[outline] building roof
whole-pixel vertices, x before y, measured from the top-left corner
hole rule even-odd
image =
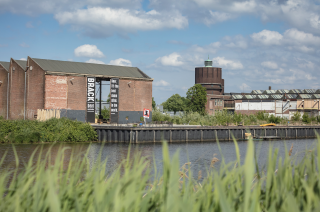
[[[304,92],[300,89],[293,89],[288,92],[290,93],[302,93]]]
[[[284,89],[280,89],[275,92],[279,94],[289,93],[289,90]]]
[[[270,96],[274,99],[283,99],[283,95],[281,94],[274,94],[276,95],[272,95]]]
[[[286,94],[286,98],[289,99],[296,99],[298,96],[298,94]]]
[[[243,95],[243,98],[246,99],[257,99],[257,95]]]
[[[265,90],[252,90],[251,94],[262,94],[264,91]]]
[[[266,90],[265,89],[264,94],[275,94],[276,92],[276,90]]]
[[[313,94],[313,95],[316,99],[320,99],[320,94]]]
[[[316,89],[304,89],[303,92],[305,93],[312,94],[316,93]]]
[[[118,66],[112,65],[98,64],[78,62],[64,61],[30,58],[35,62],[44,70],[48,73],[63,74],[74,74],[94,76],[102,77],[106,77],[133,78],[137,78],[147,80],[154,80],[147,75],[138,68],[136,67]]]
[[[0,64],[8,71],[9,71],[10,63],[11,62],[6,62],[0,61]]]
[[[269,99],[269,95],[258,95],[256,96],[260,99]]]
[[[243,98],[243,95],[232,95],[232,99],[238,100]]]
[[[312,97],[312,95],[310,94],[299,94],[302,99],[311,99]]]
[[[12,59],[24,70],[26,70],[27,62],[26,60],[16,60]]]

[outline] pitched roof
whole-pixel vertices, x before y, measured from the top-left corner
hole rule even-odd
[[[94,76],[107,77],[131,78],[138,78],[146,80],[154,80],[147,75],[138,68],[136,67],[118,66],[112,65],[98,64],[78,62],[65,61],[51,60],[34,58],[30,58],[35,62],[44,70],[49,73],[64,74],[74,74]]]
[[[12,59],[24,70],[26,70],[27,62],[26,60],[16,60]]]
[[[6,62],[0,61],[0,64],[8,71],[9,71],[10,63],[11,62]]]

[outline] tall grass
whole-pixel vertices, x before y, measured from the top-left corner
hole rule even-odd
[[[283,211],[320,211],[320,183],[319,178],[320,156],[316,154],[315,150],[307,151],[302,161],[295,161],[293,156],[289,156],[289,151],[284,155],[278,155],[278,151],[270,148],[267,166],[264,170],[259,170],[254,151],[254,142],[249,140],[244,161],[241,165],[239,150],[236,140],[234,142],[238,161],[226,165],[222,157],[219,170],[208,167],[206,178],[202,180],[194,179],[190,164],[179,165],[179,152],[170,158],[167,144],[163,142],[163,168],[161,176],[156,174],[152,176],[147,161],[142,157],[135,157],[131,161],[129,155],[125,161],[112,173],[107,176],[106,161],[97,160],[91,167],[87,156],[82,160],[77,160],[75,156],[66,168],[63,164],[63,150],[52,164],[49,153],[46,160],[38,160],[36,165],[32,165],[32,157],[22,173],[17,171],[0,173],[0,211],[164,211]],[[320,139],[318,139],[317,152],[320,152]]]
[[[55,117],[44,122],[42,122],[35,120],[8,120],[0,119],[0,143],[26,143],[49,142],[56,142],[58,141],[65,142],[96,141],[97,135],[95,131],[90,124],[84,123],[77,121],[73,121],[66,118],[56,119]]]

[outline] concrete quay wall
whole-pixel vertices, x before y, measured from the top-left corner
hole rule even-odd
[[[97,126],[92,126],[96,129],[98,136],[98,140],[104,142],[142,143],[161,142],[164,140],[171,142],[196,142],[216,141],[217,138],[220,141],[231,141],[233,137],[237,140],[245,140],[245,133],[251,133],[253,137],[271,137],[279,139],[292,139],[315,138],[317,137],[316,133],[320,134],[320,126],[294,126],[260,127],[256,126],[234,127],[135,127],[113,126]]]

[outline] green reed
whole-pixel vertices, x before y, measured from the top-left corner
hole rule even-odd
[[[167,143],[163,142],[163,168],[161,176],[151,174],[151,169],[146,158],[138,156],[133,157],[129,155],[113,173],[106,175],[106,161],[98,160],[90,164],[87,156],[79,160],[76,156],[72,156],[68,164],[64,164],[64,148],[54,159],[48,152],[45,160],[40,160],[40,154],[33,153],[31,158],[23,170],[19,169],[10,172],[1,171],[0,176],[0,211],[175,211],[291,211],[320,211],[320,189],[319,174],[320,156],[315,152],[320,152],[320,138],[318,138],[317,147],[313,150],[306,150],[303,160],[296,161],[295,156],[291,156],[292,149],[287,151],[286,155],[278,155],[278,149],[274,150],[270,147],[266,168],[260,171],[256,160],[253,141],[248,141],[247,150],[244,162],[241,163],[238,145],[234,140],[237,162],[225,164],[224,157],[220,158],[220,165],[218,169],[213,166],[217,159],[213,160],[207,171],[207,177],[202,180],[195,179],[191,169],[192,164],[188,163],[181,166],[179,162],[179,153],[177,152],[170,158]],[[0,166],[3,162],[3,157]]]

